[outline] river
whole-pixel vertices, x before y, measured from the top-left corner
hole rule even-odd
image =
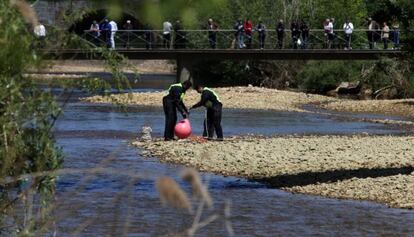
[[[179,173],[184,167],[161,163],[156,159],[142,158],[141,151],[128,144],[137,137],[139,129],[146,124],[152,126],[155,136],[161,136],[163,129],[163,113],[161,108],[128,107],[128,113],[124,113],[115,106],[86,104],[74,99],[66,105],[64,114],[57,124],[55,132],[58,143],[63,149],[65,156],[64,168],[87,169],[100,167],[109,173],[69,175],[59,176],[56,197],[59,204],[51,215],[54,220],[51,231],[55,231],[58,236],[67,236],[74,233],[84,236],[119,236],[126,233],[130,236],[172,236],[183,231],[191,225],[194,216],[161,206],[154,184],[157,177],[164,176],[174,177],[187,191],[190,187],[179,179]],[[203,173],[202,178],[209,181],[209,189],[215,202],[214,210],[205,212],[204,216],[222,210],[223,203],[228,199],[231,203],[231,220],[236,236],[414,236],[414,211],[399,209],[392,209],[382,205],[369,202],[337,200],[303,195],[295,195],[270,188],[263,184],[236,178]],[[353,115],[334,116],[298,113],[224,110],[223,123],[225,135],[259,134],[268,136],[290,134],[389,134],[403,132],[382,125],[349,120],[345,117]],[[220,220],[200,230],[196,236],[227,236],[224,222]],[[200,110],[190,115],[195,132],[200,133],[204,113]],[[135,180],[133,173],[142,177]]]

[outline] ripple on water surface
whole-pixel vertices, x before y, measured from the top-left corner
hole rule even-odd
[[[58,234],[70,233],[78,226],[86,221],[92,220],[92,224],[81,233],[86,236],[121,235],[127,219],[129,224],[128,232],[133,236],[154,236],[183,231],[183,226],[190,226],[192,222],[191,216],[161,207],[154,185],[156,178],[161,175],[167,175],[179,180],[178,175],[182,167],[174,165],[162,164],[155,159],[145,159],[139,156],[139,151],[127,145],[143,124],[151,124],[157,136],[161,134],[163,129],[163,114],[161,109],[141,108],[133,108],[128,115],[121,113],[112,107],[74,103],[67,107],[64,117],[58,122],[56,136],[66,155],[64,167],[81,169],[105,167],[111,174],[94,175],[81,186],[82,180],[85,180],[85,175],[64,176],[59,179],[57,197],[64,202],[56,212],[65,218],[57,218]],[[265,185],[231,177],[225,177],[208,174],[203,174],[203,179],[208,179],[216,209],[220,209],[227,198],[232,202],[232,222],[237,236],[361,236],[414,236],[414,211],[391,209],[381,205],[366,202],[344,201],[299,195],[295,195],[268,188]],[[230,110],[225,112],[223,121],[226,134],[231,135],[254,133],[267,135],[301,133],[338,134],[348,134],[365,132],[383,134],[400,131],[390,130],[382,125],[344,121],[337,121],[321,115]],[[216,222],[202,230],[199,236],[224,236],[226,233],[222,222]],[[196,112],[191,117],[196,134],[200,133],[204,113]],[[131,181],[129,174],[140,174],[143,178]],[[180,182],[186,190],[191,189],[184,183]]]

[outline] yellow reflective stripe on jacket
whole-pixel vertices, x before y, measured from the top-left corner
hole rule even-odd
[[[182,84],[180,83],[176,83],[178,84],[174,84],[170,86],[168,90],[168,95],[170,92],[173,87],[178,87],[182,88]],[[185,96],[185,92],[183,92],[182,94],[181,92],[180,99],[182,101],[183,101]]]
[[[212,93],[213,93],[217,100],[217,101],[221,103],[221,102],[218,95],[215,93],[215,91],[209,88],[205,87],[204,90],[206,90]]]

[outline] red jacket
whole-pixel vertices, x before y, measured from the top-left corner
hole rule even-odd
[[[251,21],[249,20],[250,21],[246,21],[244,24],[244,29],[245,33],[251,35],[253,30],[253,25]]]

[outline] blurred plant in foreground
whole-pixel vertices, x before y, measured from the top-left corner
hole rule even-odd
[[[194,215],[193,224],[186,229],[184,233],[178,233],[181,235],[185,234],[190,237],[195,236],[198,231],[210,224],[221,219],[224,223],[228,236],[234,236],[234,230],[233,230],[230,218],[230,202],[226,201],[223,209],[209,216],[202,220],[203,211],[205,207],[212,209],[213,207],[213,200],[208,191],[207,184],[203,184],[199,175],[198,172],[192,169],[185,169],[181,175],[182,179],[190,184],[192,189],[192,202],[185,191],[180,187],[178,183],[171,178],[167,177],[160,177],[157,181],[157,190],[159,191],[161,203],[165,206],[169,206],[174,208],[187,210],[189,213]],[[195,213],[194,212],[193,201],[197,207]]]

